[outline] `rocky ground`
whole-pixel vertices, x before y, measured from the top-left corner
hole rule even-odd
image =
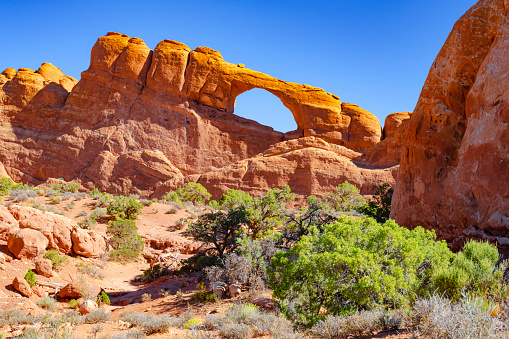
[[[207,303],[191,301],[191,296],[199,290],[200,278],[198,274],[179,276],[171,275],[162,277],[150,283],[143,282],[143,272],[160,259],[170,267],[176,262],[175,257],[181,262],[198,251],[203,245],[185,236],[186,220],[194,218],[205,209],[197,207],[175,210],[172,205],[160,202],[154,202],[143,208],[136,224],[145,244],[143,255],[138,261],[121,263],[107,260],[107,255],[102,255],[96,258],[89,258],[71,253],[66,256],[66,261],[56,270],[44,269],[37,259],[17,258],[11,253],[6,240],[0,241],[0,250],[4,259],[0,267],[0,310],[19,308],[34,316],[43,316],[49,312],[38,306],[39,299],[46,296],[56,297],[57,301],[51,313],[56,316],[69,309],[69,296],[65,298],[55,296],[55,288],[41,285],[47,282],[67,285],[71,283],[96,293],[101,289],[109,295],[112,304],[100,306],[110,314],[109,320],[101,324],[99,329],[96,324],[83,324],[72,328],[72,332],[79,337],[95,337],[91,332],[96,331],[96,338],[129,331],[129,326],[118,319],[125,312],[138,312],[159,315],[179,316],[191,308],[195,318],[204,319],[207,314],[222,314],[233,304],[252,302],[258,305],[263,312],[275,312],[270,291],[255,293],[244,292],[235,298],[227,298],[217,302]],[[20,206],[33,205],[35,201],[40,208],[53,208],[74,223],[82,222],[86,219],[84,211],[89,215],[94,211],[97,200],[81,194],[83,198],[72,198],[56,203],[49,197],[41,195],[23,202],[11,202],[7,196],[3,196],[3,205],[10,211],[18,211]],[[33,269],[38,283],[31,291],[25,292],[29,297],[23,295],[12,285],[15,278],[22,280],[28,269]],[[169,332],[150,336],[156,338],[183,338],[191,336],[191,330],[172,328]],[[93,231],[106,237],[107,222],[111,219],[108,215],[97,219],[97,224],[93,226]],[[0,331],[8,337],[14,337],[20,334],[25,325],[6,325]],[[370,338],[410,338],[409,333],[382,332]],[[51,212],[42,212],[49,218],[58,216]],[[42,229],[46,225],[39,225]]]

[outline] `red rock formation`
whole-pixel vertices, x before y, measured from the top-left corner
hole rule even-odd
[[[365,163],[376,168],[385,168],[399,165],[401,157],[401,151],[408,127],[409,120],[411,116],[411,112],[400,112],[391,114],[386,117],[383,132],[384,136],[383,140],[372,147],[367,151],[363,158]]]
[[[393,197],[392,216],[401,224],[408,226],[422,225],[436,230],[441,237],[451,241],[456,239],[458,243],[468,234],[478,233],[509,237],[509,95],[508,62],[507,64],[509,29],[508,14],[509,2],[501,0],[481,0],[459,19],[432,66],[416,107],[410,121],[403,151],[398,183]]]
[[[381,140],[382,130],[375,116],[355,105],[342,103],[339,98],[319,88],[282,81],[261,73],[224,61],[220,53],[203,46],[192,50],[184,44],[170,40],[161,41],[152,52],[142,40],[115,33],[99,38],[92,50],[90,66],[78,83],[50,64],[44,64],[36,71],[6,69],[0,77],[0,149],[0,162],[13,179],[37,184],[51,177],[80,180],[85,186],[120,194],[137,193],[145,196],[174,188],[190,180],[199,180],[218,194],[226,189],[229,183],[236,188],[243,187],[252,191],[262,191],[289,183],[297,193],[304,195],[326,191],[346,179],[355,182],[366,191],[374,184],[393,181],[392,170],[371,170],[364,168],[360,156]],[[276,95],[292,113],[299,129],[285,134],[233,114],[236,96],[253,88],[262,88]],[[316,147],[306,139],[296,143],[308,145],[299,150],[288,149],[286,153],[293,158],[290,164],[283,161],[284,155],[273,156],[259,155],[281,142],[283,148],[289,140],[315,136],[323,145]],[[258,173],[275,177],[260,180],[251,170],[252,166],[263,162],[265,168]],[[231,170],[240,166],[246,167],[246,172],[237,178],[230,178]],[[352,149],[340,156],[335,153],[339,146]]]

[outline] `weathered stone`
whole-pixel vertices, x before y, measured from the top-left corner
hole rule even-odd
[[[81,255],[85,257],[90,257],[95,258],[99,257],[104,254],[107,248],[106,242],[103,236],[91,230],[87,230],[80,228],[75,228],[72,232],[72,237],[73,249],[75,253]]]
[[[32,295],[32,290],[30,286],[27,281],[23,278],[17,277],[15,277],[12,283],[13,287],[24,296],[29,297]]]
[[[80,314],[84,315],[92,312],[93,311],[98,309],[98,306],[96,302],[91,300],[86,300],[82,302],[79,308],[79,310]]]
[[[78,299],[82,297],[94,298],[100,293],[101,289],[98,285],[92,282],[89,281],[85,282],[72,282],[68,284],[61,289],[58,294],[60,298],[67,299]]]
[[[391,215],[398,223],[410,227],[419,225],[436,230],[439,237],[461,244],[467,233],[472,227],[495,236],[509,237],[509,91],[509,85],[507,56],[509,52],[509,33],[507,1],[499,0],[480,0],[458,20],[432,66],[409,124],[407,136],[404,142],[398,181],[394,194]]]
[[[52,263],[51,260],[42,258],[37,258],[35,261],[35,268],[38,274],[43,276],[46,277],[52,277],[53,275]]]
[[[40,232],[35,230],[29,229],[22,229],[11,235],[7,243],[9,251],[16,257],[19,258],[26,258],[28,259],[37,257],[42,255],[46,249],[48,245],[48,241],[46,237]]]

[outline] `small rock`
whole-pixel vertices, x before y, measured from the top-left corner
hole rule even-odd
[[[35,262],[35,267],[38,274],[43,276],[46,277],[52,277],[53,275],[52,264],[51,260],[42,258],[38,258]]]
[[[12,283],[13,287],[23,295],[27,297],[30,297],[32,294],[32,290],[30,286],[27,281],[23,278],[21,278],[15,277]]]
[[[241,287],[239,285],[233,284],[229,286],[230,297],[231,296],[233,298],[239,296],[241,293]]]
[[[101,290],[98,285],[91,282],[84,284],[80,282],[71,282],[65,286],[60,290],[58,294],[60,298],[65,299],[78,299],[84,295],[88,297],[95,298],[99,294]]]
[[[97,303],[91,300],[85,300],[80,306],[79,310],[80,314],[87,314],[97,309],[98,309],[98,307]]]
[[[11,235],[8,241],[8,248],[10,252],[14,254],[18,258],[34,258],[42,255],[49,243],[48,239],[40,232],[35,230],[29,229],[22,229]]]

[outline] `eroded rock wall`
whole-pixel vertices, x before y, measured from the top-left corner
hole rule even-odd
[[[441,237],[459,244],[470,233],[483,233],[492,236],[509,236],[509,88],[507,55],[509,55],[509,25],[508,18],[509,2],[501,0],[481,0],[459,19],[432,66],[416,107],[410,120],[401,160],[399,177],[393,199],[392,216],[400,224],[411,227],[421,225],[435,229]]]
[[[202,46],[192,50],[184,44],[171,40],[161,41],[153,51],[140,39],[117,33],[110,33],[99,38],[92,49],[90,66],[78,82],[50,64],[44,64],[36,71],[25,69],[6,69],[0,76],[0,161],[8,175],[15,180],[37,184],[52,177],[62,177],[67,180],[78,179],[87,187],[120,194],[136,193],[146,196],[177,187],[190,180],[200,180],[219,195],[229,186],[258,192],[290,183],[298,194],[306,195],[328,190],[345,179],[356,182],[364,189],[382,181],[394,183],[392,166],[379,166],[376,173],[363,166],[361,156],[382,139],[382,130],[376,117],[358,106],[341,102],[339,97],[316,87],[286,82],[223,60],[219,52]],[[298,130],[284,134],[250,120],[235,116],[233,109],[237,96],[253,88],[262,88],[277,96],[292,113],[298,125]],[[288,146],[286,154],[294,160],[290,163],[262,155],[275,145]],[[307,141],[297,142],[306,146],[295,152],[290,141],[313,137],[330,146],[319,147]],[[333,153],[322,154],[329,147],[349,148],[350,156],[342,156],[340,162]],[[235,170],[235,180],[232,170],[240,167],[246,168],[244,172]]]

